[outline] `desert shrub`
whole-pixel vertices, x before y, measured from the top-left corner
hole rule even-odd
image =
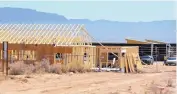
[[[62,74],[61,65],[62,64],[54,64],[50,66],[50,71],[49,72],[51,73]]]
[[[62,73],[67,73],[68,71],[69,70],[67,65],[62,65],[61,68]]]
[[[80,73],[82,73],[86,72],[85,69],[84,65],[81,63],[77,63],[76,67],[76,71]]]
[[[91,70],[91,66],[89,64],[85,64],[81,62],[78,62],[70,63],[66,65],[58,64],[54,64],[50,65],[50,62],[46,59],[41,60],[43,61],[37,62],[36,62],[28,64],[22,61],[20,61],[13,63],[10,64],[10,69],[9,73],[12,75],[18,75],[25,74],[29,75],[33,73],[53,73],[60,74],[70,72],[76,73],[79,72],[79,73],[90,72]]]
[[[81,73],[90,72],[91,70],[91,66],[89,64],[85,64],[81,62],[73,62],[71,63],[70,63],[66,66],[68,66],[68,71],[71,72],[76,73],[77,72]]]
[[[33,65],[34,66],[30,66],[34,68],[30,68],[33,70],[30,70],[34,73],[41,73],[50,72],[50,64],[49,60],[45,59],[41,60],[43,61],[38,62],[34,62]]]
[[[36,72],[36,69],[34,65],[32,64],[27,65],[27,64],[23,67],[25,67],[24,70],[24,74],[30,75],[31,74]]]
[[[44,72],[49,72],[50,71],[49,67],[50,69],[50,64],[49,60],[45,59],[43,59],[40,63],[40,67],[44,69],[46,71]]]
[[[76,64],[69,63],[68,65],[67,63],[68,69],[68,71],[71,72],[76,73],[77,72],[77,68]]]
[[[22,61],[18,61],[10,64],[10,67],[9,74],[14,75],[30,74],[35,73],[40,73],[49,72],[50,65],[49,62],[48,62],[44,60],[45,61],[41,61],[40,63],[33,65],[35,64],[26,64],[26,63]]]
[[[70,63],[67,65],[69,69],[67,70],[70,72],[77,73],[78,72],[83,73],[84,71],[84,67],[82,63],[77,62],[73,62],[71,63]]]
[[[46,73],[45,70],[45,68],[40,68],[42,67],[36,68],[35,66],[35,72],[34,73],[38,74],[42,74]]]
[[[91,66],[89,64],[85,64],[84,66],[84,70],[87,72],[91,72],[92,70],[91,71]]]
[[[23,61],[17,61],[19,62],[12,63],[8,66],[10,67],[9,74],[12,75],[20,75],[24,74],[25,70],[24,70],[26,66]]]

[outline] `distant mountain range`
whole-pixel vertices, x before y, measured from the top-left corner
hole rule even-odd
[[[52,13],[39,12],[39,11],[29,9],[15,8],[11,8],[7,7],[5,8],[0,8],[0,23],[38,23],[65,24],[85,24],[86,28],[90,34],[98,40],[100,41],[107,42],[125,42],[125,38],[131,38],[140,40],[149,39],[162,41],[167,42],[173,42],[173,44],[176,40],[175,29],[176,31],[176,21],[174,20],[152,21],[154,22],[121,22],[115,21],[101,20],[91,21],[88,19],[68,19],[65,17],[64,16]]]

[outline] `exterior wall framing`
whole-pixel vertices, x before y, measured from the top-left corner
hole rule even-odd
[[[121,51],[123,50],[126,50],[126,54],[137,54],[139,58],[138,52],[139,54],[139,47],[137,46],[133,47],[129,47],[123,46],[125,47],[117,46],[107,46],[103,47],[101,46],[97,46],[96,51],[96,60],[97,58],[96,62],[97,60],[96,66],[99,67],[97,66],[102,67],[109,67],[107,66],[116,67],[120,67],[121,62],[122,64],[121,57],[122,59],[122,55]],[[108,58],[109,58],[108,54],[109,56],[109,53],[118,53],[118,58],[119,59],[115,60],[115,64],[113,66],[113,60],[109,60]]]
[[[87,31],[84,26],[85,25],[75,24],[0,24],[0,43],[4,42],[2,41],[7,41],[9,44],[9,55],[13,56],[18,60],[36,60],[36,61],[40,60],[44,58],[49,58],[50,62],[53,63],[63,63],[65,64],[75,62],[83,62],[88,63],[92,66],[94,66],[95,61],[95,46],[92,46],[92,38],[88,35]],[[59,60],[54,57],[58,53],[62,54],[62,58]],[[3,59],[2,54],[2,44],[0,44],[0,48],[1,52],[0,54],[1,60]],[[85,57],[84,53],[88,53]]]

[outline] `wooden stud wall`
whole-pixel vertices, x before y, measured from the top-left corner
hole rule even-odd
[[[87,46],[89,47],[82,46],[78,46],[76,47],[71,48],[73,49],[73,50],[72,54],[68,55],[67,54],[66,60],[67,58],[67,63],[74,62],[82,63],[87,64],[89,64],[89,66],[94,67],[95,67],[96,54],[95,50],[96,52],[96,47],[91,47]],[[84,53],[88,54],[86,56],[86,58],[84,58]]]
[[[42,44],[38,45],[28,44],[9,44],[9,55],[15,54],[17,56],[17,60],[24,60],[28,59],[26,57],[26,55],[28,55],[30,60],[40,60],[46,55],[50,56],[49,59],[52,64],[54,61],[54,53],[72,53],[72,47],[60,46],[55,47],[51,45],[47,45],[46,43],[46,45]],[[0,47],[1,53],[0,55],[2,60],[2,44],[0,44]]]
[[[124,59],[122,58],[121,54],[121,50],[124,50],[122,49],[126,50],[126,54],[135,53],[133,54],[138,54],[139,52],[139,47],[127,47],[113,46],[108,46],[104,47],[100,46],[97,46],[96,51],[96,60],[97,58],[96,63],[97,61],[96,66],[99,66],[100,64],[101,68],[104,64],[107,68],[108,64],[110,64],[114,61],[112,60],[108,60],[108,53],[118,53],[118,60],[115,61],[115,65],[116,64],[115,66],[119,66],[120,66],[120,67],[125,65],[126,64],[128,66]],[[121,64],[121,62],[125,62],[125,64]]]

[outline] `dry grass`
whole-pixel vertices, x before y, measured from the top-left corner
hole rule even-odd
[[[9,74],[12,75],[21,75],[25,74],[29,75],[35,73],[42,73],[50,71],[49,70],[49,68],[50,64],[49,66],[46,62],[42,62],[42,61],[38,64],[35,65],[31,64],[27,64],[23,61],[17,61],[19,62],[12,63],[8,66],[10,67]]]
[[[20,75],[24,74],[25,70],[23,70],[27,67],[26,66],[23,61],[18,61],[18,62],[10,64],[10,67],[9,74],[14,75]]]
[[[50,65],[50,62],[47,60],[43,59],[43,60],[39,62],[35,62],[31,64],[28,64],[23,61],[20,61],[13,63],[10,64],[10,69],[9,74],[12,75],[21,75],[25,74],[29,75],[35,73],[39,74],[40,72],[40,74],[45,73],[54,73],[59,74],[71,72],[76,73],[82,73],[89,72],[91,71],[90,67],[91,69],[90,65],[77,62],[75,63],[70,63],[66,65],[60,64],[56,64]]]
[[[50,66],[50,71],[49,72],[51,73],[62,74],[61,65],[59,64],[54,64]]]
[[[68,71],[71,72],[75,73],[79,72],[80,73],[91,72],[91,66],[88,64],[84,64],[80,62],[74,62],[72,63],[71,63],[65,66],[69,67],[68,68]]]
[[[69,67],[65,65],[61,65],[61,69],[62,73],[65,73],[69,72]]]
[[[72,62],[74,63],[70,63],[67,65],[69,69],[69,73],[70,72],[76,73],[79,72],[83,73],[84,71],[84,67],[82,63],[76,62]]]

